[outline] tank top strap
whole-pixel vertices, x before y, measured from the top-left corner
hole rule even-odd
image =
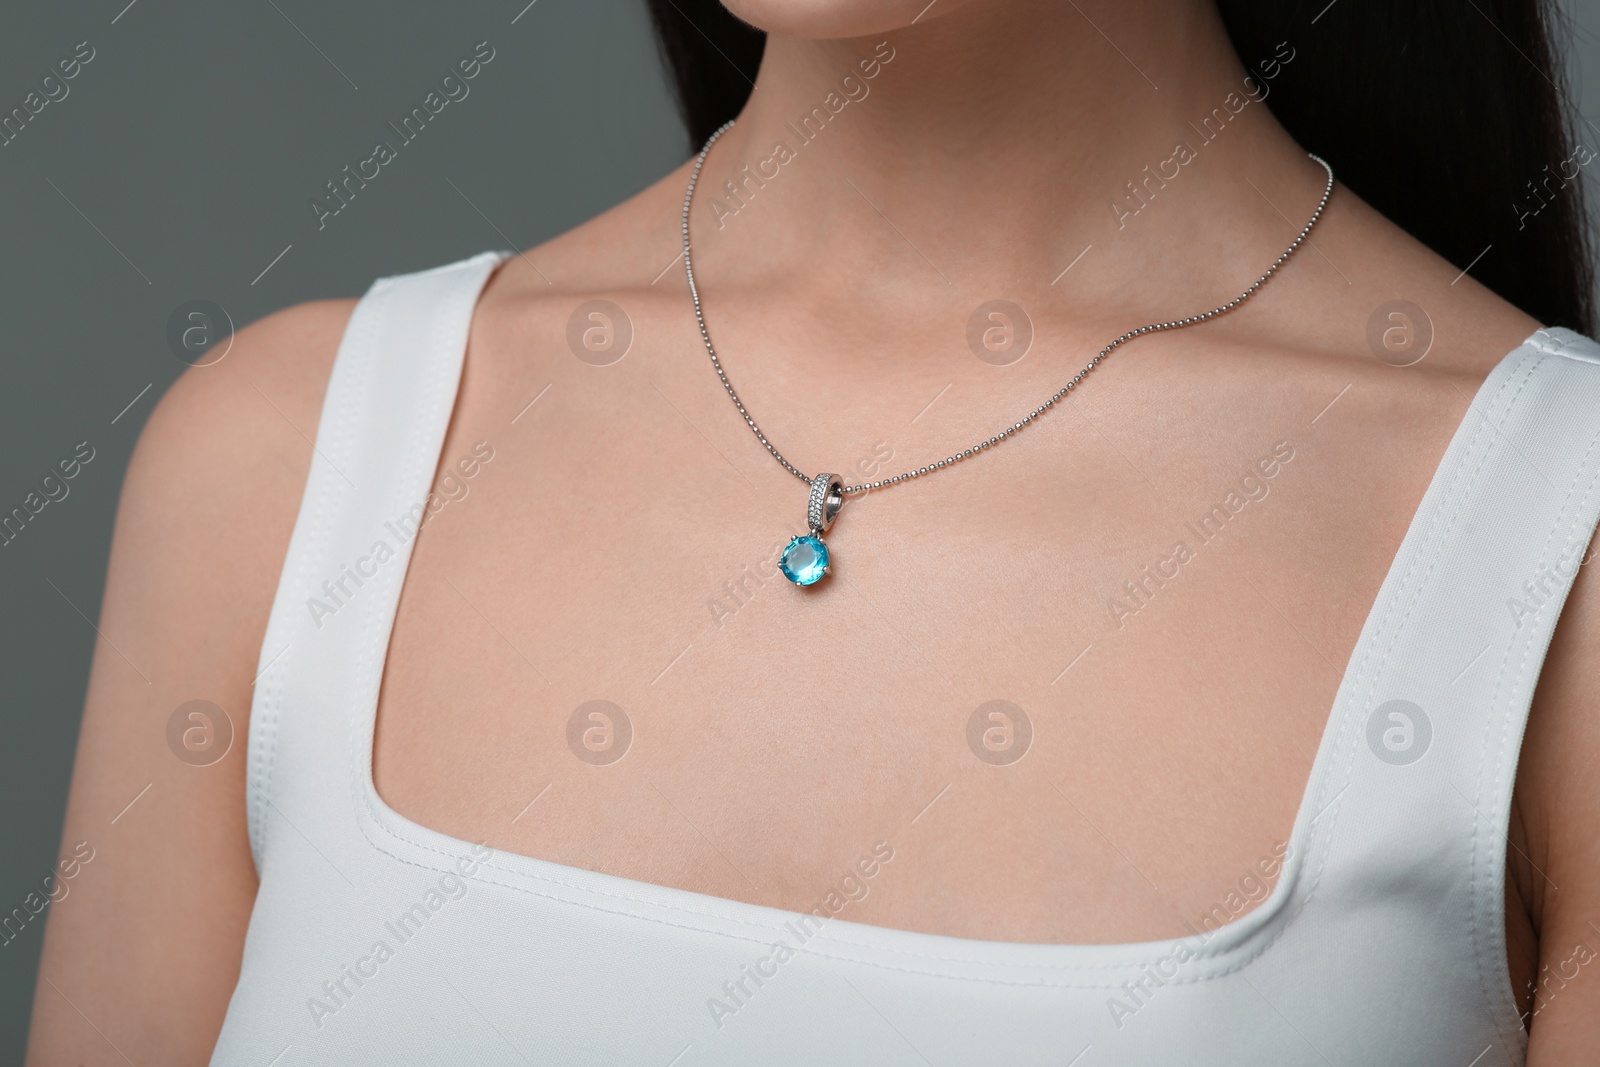
[[[1559,615],[1600,515],[1600,345],[1569,330],[1541,329],[1503,359],[1484,381],[1449,445],[1383,583],[1345,675],[1295,834],[1305,847],[1301,903],[1322,922],[1345,927],[1355,914],[1378,908],[1429,925],[1418,937],[1471,938],[1480,987],[1504,1035],[1522,1031],[1505,973],[1504,900],[1508,821],[1519,748],[1536,682]]]
[[[376,281],[353,310],[333,366],[322,407],[309,474],[263,643],[250,716],[247,774],[249,839],[259,875],[276,832],[315,838],[311,821],[336,836],[337,813],[349,811],[347,762],[366,707],[377,698],[382,657],[369,655],[372,637],[388,633],[417,531],[436,502],[431,489],[457,394],[470,326],[479,293],[506,253],[487,252],[454,264]]]

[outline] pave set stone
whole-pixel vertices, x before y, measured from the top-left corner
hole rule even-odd
[[[824,516],[824,502],[829,488],[829,484],[826,475],[820,475],[812,480],[808,502],[807,515],[807,525],[813,531],[820,531],[825,529]]]

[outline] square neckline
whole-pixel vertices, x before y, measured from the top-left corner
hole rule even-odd
[[[1155,961],[1185,950],[1201,973],[1189,976],[1191,982],[1232,973],[1266,950],[1304,905],[1314,884],[1300,892],[1312,848],[1326,845],[1327,833],[1314,824],[1339,809],[1343,788],[1313,813],[1312,802],[1327,792],[1359,683],[1381,665],[1370,662],[1383,616],[1393,612],[1407,547],[1440,504],[1458,449],[1474,419],[1482,419],[1491,391],[1504,388],[1518,359],[1544,355],[1537,339],[1553,331],[1541,326],[1500,359],[1484,378],[1450,436],[1370,605],[1331,702],[1313,762],[1300,797],[1279,876],[1268,896],[1258,905],[1209,932],[1129,942],[1023,942],[969,938],[827,917],[803,951],[816,951],[816,941],[869,955],[863,962],[904,970],[908,961],[930,961],[936,973],[1004,982],[1002,975],[1033,971],[1063,975],[1084,972],[1087,980],[1064,983],[1114,986],[1110,971],[1135,973]],[[475,878],[572,904],[712,934],[740,937],[743,929],[765,933],[748,939],[763,942],[787,925],[816,920],[816,915],[611,874],[496,848],[479,870],[494,870],[511,881]],[[353,801],[362,833],[377,850],[401,862],[443,871],[467,850],[489,846],[449,835],[414,821],[389,805],[376,790],[374,771],[376,725],[399,603],[417,538],[406,544],[390,611],[365,613],[364,638],[377,666],[371,696],[352,719],[350,745]],[[448,427],[453,418],[466,344],[448,383]],[[377,837],[381,834],[411,850],[410,858],[394,854]],[[442,451],[427,464],[427,485],[431,485],[442,461]],[[482,286],[511,254],[500,253]],[[476,323],[479,296],[475,293],[469,322]]]

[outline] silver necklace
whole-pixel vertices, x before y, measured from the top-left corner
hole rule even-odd
[[[831,571],[831,554],[823,538],[848,496],[894,485],[938,471],[1009,439],[1069,394],[1114,349],[1143,334],[1182,328],[1212,319],[1238,307],[1271,278],[1307,238],[1326,207],[1334,187],[1334,174],[1326,161],[1313,153],[1309,156],[1328,172],[1325,188],[1318,205],[1296,238],[1262,275],[1234,299],[1210,311],[1167,322],[1147,324],[1127,332],[1109,343],[1075,376],[1038,407],[996,435],[929,465],[870,483],[846,485],[837,473],[820,473],[808,477],[789,462],[769,440],[746,409],[724,371],[710,338],[694,276],[689,229],[689,214],[698,178],[712,145],[734,124],[731,119],[711,135],[695,160],[684,198],[681,223],[685,271],[699,328],[710,360],[728,396],[755,436],[784,469],[809,486],[806,521],[810,533],[792,538],[780,558],[780,569],[787,579],[802,587],[812,585]]]

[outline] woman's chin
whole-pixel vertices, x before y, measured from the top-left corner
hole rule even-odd
[[[768,33],[811,39],[841,39],[887,33],[941,16],[954,9],[971,5],[979,0],[880,0],[724,0],[724,5],[740,19]]]

